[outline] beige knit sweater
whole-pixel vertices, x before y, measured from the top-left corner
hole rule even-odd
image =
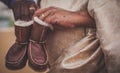
[[[58,27],[59,28],[55,28],[55,30],[51,31],[49,31],[46,37],[47,37],[47,48],[49,55],[49,60],[51,67],[49,73],[92,73],[96,72],[98,73],[98,71],[103,69],[104,68],[103,53],[101,52],[101,48],[99,46],[99,40],[97,39],[95,34],[96,32],[95,28],[81,27],[72,28],[68,28]],[[58,7],[71,11],[81,11],[82,9],[86,9],[87,7],[88,0],[42,0],[41,3],[41,7],[44,8],[52,6]]]

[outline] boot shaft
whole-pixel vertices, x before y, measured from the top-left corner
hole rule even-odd
[[[16,26],[15,24],[15,30],[16,42],[21,43],[27,43],[29,39],[31,33],[32,25],[23,27],[19,26]]]
[[[31,68],[36,71],[43,71],[47,70],[48,66],[48,54],[46,48],[45,42],[44,39],[45,41],[46,27],[39,25],[41,24],[33,23],[33,25],[31,33],[30,42],[28,48],[28,55],[29,63],[28,63]]]
[[[32,28],[31,35],[30,39],[37,42],[41,42],[45,40],[45,36],[47,31],[47,28],[36,23],[34,23]]]

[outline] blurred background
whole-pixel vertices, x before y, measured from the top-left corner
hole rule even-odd
[[[1,2],[0,3],[0,73],[39,73],[41,72],[36,72],[31,69],[27,64],[26,67],[22,69],[13,71],[12,70],[8,70],[5,66],[5,56],[9,48],[14,42],[15,40],[14,29],[13,25],[14,27],[14,19],[13,14],[11,9],[10,9]]]

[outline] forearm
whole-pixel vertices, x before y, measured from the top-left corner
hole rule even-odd
[[[91,17],[90,16],[87,11],[80,11],[79,13],[78,11],[76,15],[75,13],[76,16],[74,20],[75,23],[74,24],[75,26],[79,26],[92,27],[96,27],[95,24],[95,22],[93,18]]]
[[[35,16],[39,16],[38,17],[42,15],[43,15],[42,20],[53,25],[58,25],[66,27],[71,27],[71,28],[79,26],[84,26],[89,27],[87,26],[91,27],[95,27],[95,24],[94,19],[91,18],[87,12],[88,11],[84,11],[74,12],[68,11],[60,8],[52,7],[47,7],[49,8],[41,9],[40,9],[35,12]]]

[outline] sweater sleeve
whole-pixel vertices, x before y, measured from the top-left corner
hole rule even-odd
[[[11,8],[11,4],[10,6],[11,3],[11,0],[0,0],[1,1],[10,8]]]

